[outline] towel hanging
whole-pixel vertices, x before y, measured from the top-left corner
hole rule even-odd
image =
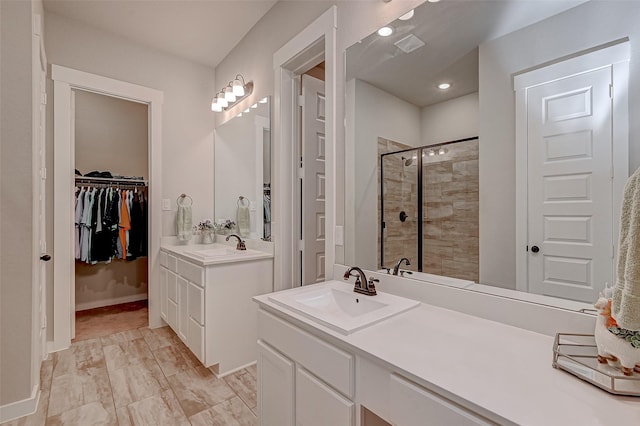
[[[192,224],[192,209],[193,199],[189,196],[183,193],[176,200],[178,206],[176,219],[177,237],[179,241],[189,241],[192,237],[193,233]],[[189,204],[185,204],[185,200],[189,200]]]
[[[250,202],[245,196],[240,196],[237,202],[238,207],[237,210],[237,218],[238,230],[241,237],[249,237],[250,231]]]

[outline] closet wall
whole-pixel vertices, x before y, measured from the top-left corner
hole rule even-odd
[[[148,177],[148,108],[146,104],[141,104],[112,97],[83,91],[75,91],[75,157],[76,169],[84,175],[92,171],[109,171],[115,175]],[[76,310],[80,310],[137,300],[147,299],[147,257],[142,257],[132,261],[114,260],[107,264],[99,263],[91,265],[76,260]]]

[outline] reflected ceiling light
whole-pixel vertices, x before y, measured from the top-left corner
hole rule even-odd
[[[447,153],[448,150],[446,148],[442,147],[438,150],[438,154],[441,155],[443,155]]]
[[[262,98],[259,102],[260,104],[264,104],[267,103],[267,97]]]
[[[415,13],[413,9],[412,10],[401,16],[397,19],[404,21],[407,20],[412,19]]]
[[[446,90],[450,88],[451,86],[451,84],[449,83],[442,83],[438,85],[438,88],[442,90]]]
[[[246,83],[242,75],[237,74],[234,80],[229,82],[215,97],[211,104],[212,111],[219,112],[226,111],[230,109],[253,92],[254,83],[250,81]]]
[[[436,154],[437,153],[433,150],[428,150],[428,153],[427,151],[428,156],[435,156]]]
[[[379,36],[386,37],[392,35],[394,31],[392,27],[388,26],[386,26],[381,28],[377,31],[377,32]]]

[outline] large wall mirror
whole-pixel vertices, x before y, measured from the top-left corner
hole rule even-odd
[[[215,222],[220,223],[231,221],[237,223],[233,230],[245,238],[271,241],[271,143],[270,102],[269,97],[266,97],[215,129],[214,170],[215,184]],[[238,216],[241,209],[248,210],[249,226],[241,224],[242,219]]]
[[[640,25],[640,2],[623,1],[445,1],[425,3],[389,24],[387,29],[363,39],[346,50],[346,161],[345,262],[373,270],[392,266],[404,256],[409,259],[411,278],[433,281],[435,275],[467,288],[489,288],[497,294],[506,289],[535,295],[554,297],[563,306],[562,300],[592,303],[606,283],[613,284],[621,192],[629,173],[640,167],[640,123],[628,118],[640,115]],[[611,62],[604,66],[591,64],[593,58]]]

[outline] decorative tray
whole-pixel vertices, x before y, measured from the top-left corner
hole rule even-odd
[[[632,376],[624,376],[620,370],[605,364],[600,364],[597,359],[597,350],[594,335],[583,334],[556,333],[553,350],[554,354],[553,363],[554,368],[561,369],[610,393],[618,395],[635,396],[640,396],[640,373],[634,372]]]

